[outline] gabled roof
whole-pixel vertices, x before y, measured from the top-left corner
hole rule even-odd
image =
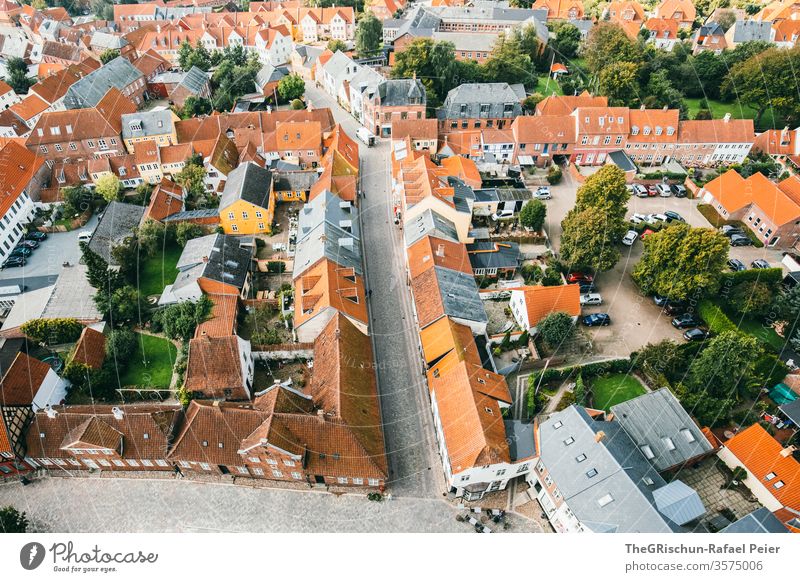
[[[789,533],[789,531],[777,517],[765,507],[760,507],[724,528],[719,533],[751,534],[756,533]]]
[[[432,236],[426,236],[407,248],[410,277],[414,279],[424,272],[435,267],[441,267],[472,275],[472,270],[469,257],[465,246],[458,242]]]
[[[780,226],[800,218],[800,203],[796,199],[794,183],[785,181],[780,184],[775,184],[759,172],[746,179],[742,178],[735,170],[729,170],[705,185],[704,190],[712,195],[716,201],[722,205],[728,213],[734,213],[752,204],[756,205],[775,225]],[[782,188],[787,188],[785,193]]]
[[[240,199],[257,206],[267,209],[270,203],[270,195],[272,175],[271,171],[263,168],[252,162],[245,162],[229,173],[220,201],[220,212]]]
[[[506,83],[465,83],[449,91],[442,106],[437,112],[437,118],[442,119],[462,119],[461,106],[466,104],[466,118],[488,117],[490,118],[515,117],[522,113],[522,107],[520,103],[526,96],[523,85],[510,85]],[[481,115],[480,107],[486,104],[490,105],[488,114]],[[505,104],[511,104],[511,115],[505,114]]]
[[[44,163],[44,161],[18,143],[9,141],[0,151],[0,176],[2,176],[2,184],[0,184],[0,216],[4,216],[10,207],[14,204],[21,193],[25,190]]]
[[[784,506],[800,511],[800,461],[792,455],[791,450],[786,449],[757,422],[728,440],[722,445],[738,459],[745,468]],[[776,487],[781,482],[782,486]]]
[[[436,267],[424,271],[412,280],[412,290],[417,309],[419,327],[423,329],[441,317],[448,316],[471,322],[484,323],[488,321],[473,275],[443,267]]]
[[[174,133],[174,121],[179,118],[169,109],[137,112],[125,114],[121,116],[121,129],[123,139],[133,139]]]
[[[749,143],[753,141],[755,135],[754,130],[754,123],[752,119],[722,119],[718,120],[688,120],[679,122],[679,143]]]
[[[94,71],[72,85],[67,92],[64,102],[67,109],[73,109],[93,107],[101,100],[108,90],[113,87],[122,91],[134,82],[142,78],[143,74],[124,57],[117,57],[100,68]]]
[[[479,241],[467,245],[466,247],[472,269],[516,269],[520,264],[520,253],[519,244],[514,242],[503,242]]]
[[[224,390],[231,389],[240,391],[244,390],[244,381],[240,355],[239,338],[235,335],[216,337],[206,335],[190,340],[186,371],[185,386],[187,390],[222,396]],[[241,394],[234,393],[232,397],[238,399]]]
[[[112,249],[120,244],[126,239],[133,236],[133,232],[140,224],[145,208],[135,205],[112,201],[107,207],[94,232],[88,245],[91,250],[102,258],[110,265],[117,264],[112,255]]]
[[[38,391],[51,369],[47,364],[20,351],[0,381],[0,406],[31,406]]]
[[[203,278],[233,286],[239,289],[243,288],[250,269],[253,249],[250,245],[252,238],[244,238],[216,233],[188,240],[176,265],[179,273],[172,287],[178,289]]]
[[[74,350],[71,362],[83,364],[93,369],[100,369],[106,357],[106,339],[103,333],[86,326],[83,330]]]
[[[559,312],[564,312],[571,316],[575,317],[581,314],[579,285],[571,285],[547,286],[527,286],[518,289],[524,296],[528,319],[528,326],[535,327],[543,319],[552,313]]]
[[[608,107],[607,97],[601,96],[592,96],[588,91],[584,90],[584,92],[577,96],[569,95],[554,95],[548,96],[536,105],[536,115],[540,116],[561,115],[569,115],[573,111],[579,107]],[[525,116],[517,119],[525,120]]]
[[[404,233],[405,243],[407,247],[411,246],[420,239],[429,235],[453,241],[458,241],[458,232],[453,222],[432,210],[428,209],[404,225]]]
[[[44,112],[50,105],[35,94],[30,94],[20,101],[10,106],[9,109],[22,119],[28,122],[36,116]]]
[[[143,220],[152,219],[152,220],[161,221],[167,217],[180,211],[183,209],[183,191],[182,187],[166,178],[162,178],[161,182],[155,188],[151,196],[150,202],[144,215]]]
[[[420,80],[416,79],[390,79],[382,82],[378,85],[377,90],[381,105],[387,107],[396,106],[425,105],[426,101],[426,92],[424,86]]]
[[[212,337],[222,337],[229,336],[235,333],[238,310],[238,297],[234,295],[207,294],[206,296],[212,301],[212,308],[211,313],[208,319],[198,325],[195,331],[195,337],[209,336]]]
[[[332,308],[354,320],[366,325],[367,319],[366,293],[362,276],[352,267],[341,266],[329,258],[323,258],[312,266],[302,271],[302,275],[294,277],[295,294],[297,306],[294,317],[294,323],[297,328],[327,309]]]
[[[655,8],[655,15],[664,18],[674,18],[685,23],[692,23],[696,17],[696,8],[691,0],[665,0]]]

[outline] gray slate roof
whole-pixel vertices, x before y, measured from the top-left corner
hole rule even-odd
[[[461,85],[449,91],[441,108],[437,109],[437,118],[444,119],[479,118],[484,117],[513,119],[522,113],[521,101],[526,97],[524,86],[520,84],[512,85],[505,83],[470,83]],[[481,105],[489,105],[488,112],[481,115]],[[466,105],[466,111],[462,114],[461,105]],[[509,112],[504,111],[509,104]]]
[[[384,81],[378,85],[378,94],[382,105],[389,106],[426,105],[426,94],[425,89],[421,81],[417,79],[393,79]]]
[[[176,267],[180,272],[173,285],[173,289],[179,289],[194,282],[201,277],[235,286],[240,289],[244,286],[247,275],[250,269],[254,246],[254,237],[240,237],[221,234],[212,234],[187,241]]]
[[[627,154],[627,153],[621,150],[617,150],[609,153],[608,156],[614,164],[624,172],[632,171],[636,170],[636,165]]]
[[[456,242],[458,241],[458,234],[455,225],[448,219],[443,217],[434,211],[429,209],[411,221],[405,224],[404,229],[405,243],[408,248],[419,240],[429,235],[434,236]]]
[[[740,519],[721,530],[719,533],[789,533],[789,530],[767,508],[761,507],[748,514]]]
[[[99,31],[95,31],[91,36],[90,45],[103,47],[106,49],[114,49],[118,50],[130,43],[123,37]]]
[[[65,108],[70,109],[87,108],[96,106],[110,88],[114,87],[121,91],[136,80],[143,78],[143,74],[126,59],[122,57],[117,57],[100,68],[90,73],[72,85],[68,90],[64,98]]]
[[[436,266],[435,269],[445,314],[452,317],[474,322],[487,322],[488,320],[474,277],[463,272]]]
[[[154,110],[122,115],[121,119],[122,125],[122,135],[124,139],[146,137],[170,133],[174,130],[173,115],[172,110],[167,109],[163,110]],[[132,126],[137,126],[141,129],[132,129]]]
[[[259,71],[256,76],[256,85],[262,90],[268,83],[280,81],[283,77],[289,74],[289,69],[285,66],[281,66],[277,67],[270,64],[265,64]]]
[[[700,27],[697,33],[698,36],[724,36],[725,32],[721,25],[715,22],[711,22],[705,24]]]
[[[703,516],[706,510],[697,492],[680,480],[675,480],[652,492],[656,506],[660,512],[673,522],[679,525],[684,525]]]
[[[515,420],[504,420],[505,431],[508,436],[509,450],[511,460],[516,461],[526,459],[535,456],[536,452],[535,448],[534,429],[534,424]]]
[[[733,38],[734,43],[741,43],[753,41],[761,41],[770,42],[772,33],[771,22],[752,20],[744,20],[735,22]]]
[[[208,84],[209,82],[209,74],[201,70],[200,68],[193,66],[185,75],[179,85],[179,86],[184,88],[196,95],[201,93]]]
[[[342,199],[326,190],[302,207],[298,215],[298,229],[297,233],[298,241],[302,241],[319,225],[324,221],[351,233],[356,239],[360,238],[356,207],[348,201]]]
[[[241,199],[266,209],[269,207],[269,194],[272,178],[272,172],[249,161],[240,165],[229,173],[220,201],[220,211]]]
[[[110,265],[117,265],[111,254],[112,249],[120,244],[127,238],[133,235],[134,229],[138,227],[145,212],[145,207],[113,201],[106,208],[88,244],[90,249],[105,260]]]
[[[520,261],[519,243],[509,242],[496,243],[489,241],[480,241],[466,245],[471,265],[473,269],[486,269],[497,268],[501,269],[518,268]],[[493,252],[472,252],[474,251],[495,251]]]
[[[779,410],[788,418],[793,421],[796,425],[800,426],[800,398],[789,403],[779,406]]]
[[[644,532],[654,533],[682,531],[680,527],[670,521],[656,509],[652,492],[667,484],[647,461],[639,450],[617,423],[593,420],[582,407],[574,406],[552,415],[540,423],[539,443],[541,459],[572,513],[587,527],[595,532],[616,532],[621,533]]]
[[[319,174],[315,171],[281,171],[273,173],[274,187],[275,192],[292,191],[309,191],[313,185],[319,180]]]
[[[172,214],[164,219],[165,222],[181,221],[204,218],[210,218],[218,216],[218,209],[198,209],[196,210],[182,211]]]
[[[587,36],[590,31],[594,25],[593,21],[589,19],[570,19],[568,22],[577,28],[581,33],[583,37]]]
[[[688,461],[711,451],[713,447],[668,388],[662,388],[611,407],[615,419],[645,456],[654,455],[650,462],[660,471],[684,464]],[[645,446],[650,448],[646,452]]]

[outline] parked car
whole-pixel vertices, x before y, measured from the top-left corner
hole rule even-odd
[[[567,283],[574,283],[585,282],[589,283],[594,281],[594,277],[590,274],[578,272],[572,272],[567,275]]]
[[[742,271],[746,270],[746,267],[744,263],[738,259],[733,258],[728,260],[727,264],[730,269],[735,272]]]
[[[700,341],[705,340],[708,336],[708,332],[702,329],[698,328],[693,328],[684,332],[683,336],[686,341]]]
[[[601,305],[602,303],[602,298],[600,294],[596,293],[588,293],[580,295],[580,305],[584,306]]]
[[[9,256],[19,256],[28,257],[32,254],[32,250],[28,248],[24,247],[15,247],[11,252]]]
[[[92,236],[92,232],[90,231],[83,231],[79,233],[78,238],[78,242],[81,243],[87,243],[91,240]]]
[[[656,214],[650,214],[646,215],[645,221],[647,224],[654,225],[658,223],[659,221]]]
[[[631,222],[635,224],[639,224],[645,220],[646,216],[642,214],[638,213],[634,213],[631,218]]]
[[[15,267],[25,266],[26,262],[25,258],[21,256],[11,256],[4,261],[0,267],[0,269],[3,269]]]
[[[496,213],[492,214],[491,218],[495,221],[512,218],[514,214],[514,211],[510,209],[505,208]],[[80,242],[80,236],[79,239]]]
[[[672,326],[679,329],[694,328],[698,326],[703,324],[702,320],[694,314],[690,313],[686,313],[674,318],[671,322]]]
[[[647,188],[648,197],[654,197],[658,195],[658,191],[655,185],[648,185]]]
[[[735,234],[730,237],[730,242],[731,246],[751,246],[752,242],[749,237],[743,235]]]
[[[656,188],[660,197],[670,197],[672,194],[672,192],[669,185],[667,184],[657,184]]]
[[[549,186],[540,186],[534,193],[533,197],[537,199],[544,200],[551,200],[552,196]]]
[[[642,233],[640,237],[641,240],[645,240],[649,235],[654,234],[654,231],[650,229],[645,229]]]
[[[648,191],[646,187],[640,184],[633,184],[633,188],[634,194],[638,197],[647,197],[648,195]]]
[[[21,247],[28,248],[32,250],[37,248],[39,247],[39,243],[37,241],[33,240],[23,240],[18,243],[17,247]]]
[[[582,321],[584,325],[589,327],[598,326],[606,326],[610,325],[611,321],[609,314],[605,313],[598,313],[594,314],[590,314],[583,317]]]
[[[580,294],[591,293],[597,290],[597,285],[593,282],[578,282]]]
[[[662,307],[666,305],[669,300],[669,298],[658,294],[654,294],[653,297],[654,302],[657,306]]]
[[[675,221],[680,222],[686,222],[683,218],[679,213],[669,210],[668,210],[663,213],[667,218],[667,222],[671,222]]]
[[[751,262],[751,267],[755,269],[766,269],[771,268],[769,264],[766,260],[762,259],[757,259]]]
[[[720,232],[724,235],[729,237],[736,234],[745,234],[741,228],[734,225],[724,225],[720,228]]]
[[[687,308],[687,304],[681,301],[670,301],[663,307],[663,311],[668,315],[676,315],[683,314]]]
[[[686,188],[682,185],[676,184],[671,185],[671,189],[674,195],[679,198],[687,197],[687,192]]]
[[[633,230],[629,230],[622,239],[622,243],[627,246],[632,246],[635,242],[638,237],[637,231]]]
[[[48,238],[48,234],[44,232],[36,231],[32,231],[27,233],[25,237],[27,240],[42,241],[46,240]]]

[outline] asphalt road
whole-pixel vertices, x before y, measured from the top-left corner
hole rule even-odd
[[[389,487],[394,495],[403,496],[441,498],[446,489],[434,433],[428,394],[419,347],[418,332],[413,317],[410,292],[406,284],[405,255],[401,229],[393,224],[392,213],[390,161],[390,140],[381,140],[371,149],[359,141],[361,161],[362,197],[360,201],[360,218],[362,226],[362,245],[365,254],[366,282],[369,291],[370,329],[375,355],[387,453],[390,470]],[[322,91],[309,83],[306,87],[306,95],[315,107],[330,107],[337,122],[355,139],[359,123]]]

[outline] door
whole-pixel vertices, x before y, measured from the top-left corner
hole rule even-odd
[[[218,467],[222,475],[227,475],[231,473],[227,467],[227,466],[222,465],[218,465]]]
[[[316,484],[325,484],[325,481],[323,476],[315,475],[314,478]]]

